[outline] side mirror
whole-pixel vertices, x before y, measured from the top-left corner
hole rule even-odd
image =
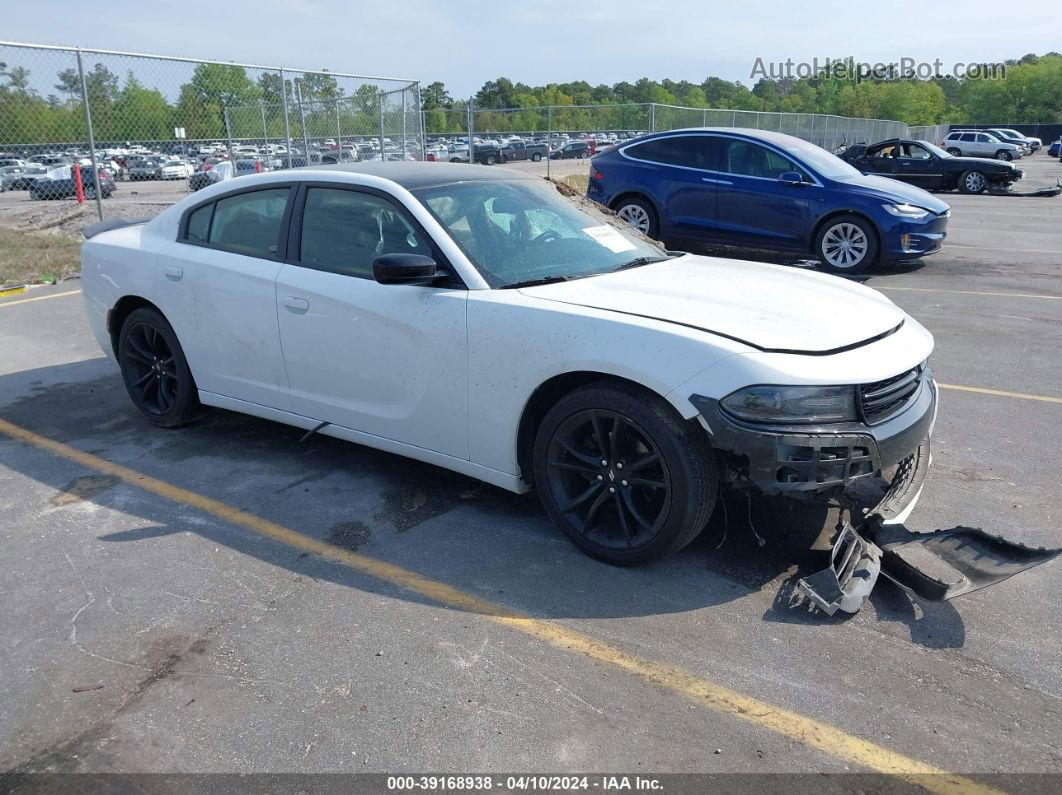
[[[410,253],[383,254],[373,261],[373,274],[376,281],[382,284],[406,284],[423,285],[432,283],[438,276],[437,263],[431,257]]]
[[[799,185],[804,184],[804,180],[799,172],[792,171],[790,172],[785,172],[778,177],[780,183],[790,185]]]

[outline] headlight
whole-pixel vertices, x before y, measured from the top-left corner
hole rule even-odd
[[[828,423],[857,421],[854,386],[790,386],[758,385],[739,389],[722,399],[721,406],[730,414],[745,421],[767,423]]]
[[[884,209],[894,216],[911,219],[920,219],[925,217],[929,214],[927,210],[907,203],[902,203],[898,204],[883,204]]]

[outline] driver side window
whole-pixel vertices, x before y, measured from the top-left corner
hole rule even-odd
[[[307,190],[303,211],[298,261],[304,266],[367,279],[373,279],[373,261],[382,254],[409,253],[433,256],[432,247],[424,234],[413,227],[402,211],[388,200],[371,194],[342,189],[312,187]]]

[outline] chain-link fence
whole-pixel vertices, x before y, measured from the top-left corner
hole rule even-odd
[[[951,124],[939,124],[941,125],[917,126],[913,126],[909,128],[909,137],[916,140],[926,141],[931,143],[940,144],[951,128]]]
[[[112,51],[0,42],[0,202],[60,200],[94,203],[98,217],[149,214],[212,182],[231,176],[321,162],[338,162],[373,145],[385,159],[423,158],[423,143],[418,82],[327,71],[220,62]]]
[[[550,176],[571,173],[576,164],[557,162],[586,159],[599,148],[646,133],[697,127],[728,127],[775,131],[790,134],[834,152],[856,142],[871,142],[908,135],[908,126],[902,122],[827,115],[695,108],[655,104],[570,105],[511,108],[477,108],[472,99],[445,110],[425,111],[424,124],[427,159],[469,163],[468,140],[473,140],[473,159],[480,163],[532,161],[531,170]]]

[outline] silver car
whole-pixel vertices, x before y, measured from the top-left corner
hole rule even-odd
[[[951,130],[939,145],[953,156],[994,158],[999,160],[1008,161],[1021,158],[1023,154],[1022,147],[1001,141],[989,132],[972,130]]]

